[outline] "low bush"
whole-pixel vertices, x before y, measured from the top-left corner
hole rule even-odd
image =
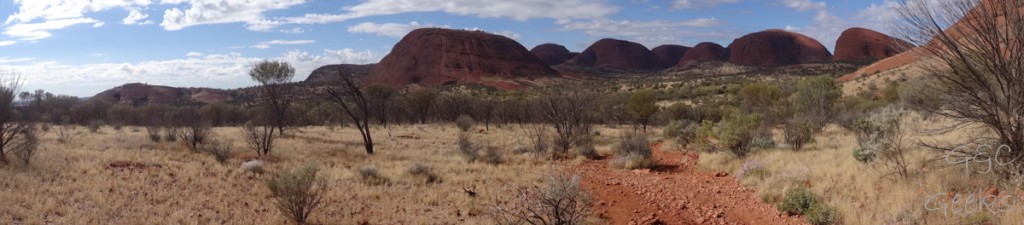
[[[480,157],[480,148],[473,143],[468,134],[464,133],[460,133],[457,142],[457,151],[466,158],[468,162],[473,162],[477,161]]]
[[[786,122],[784,129],[784,137],[786,142],[792,150],[800,150],[806,144],[813,140],[813,135],[822,127],[806,119],[795,118]]]
[[[265,171],[263,167],[263,162],[259,160],[250,160],[252,161],[248,161],[241,164],[240,169],[245,172],[248,172],[254,174],[263,174]]]
[[[469,131],[475,124],[475,120],[474,122],[473,118],[467,115],[461,115],[456,118],[455,123],[458,128],[462,131],[464,132]]]
[[[417,162],[412,165],[408,170],[409,174],[427,184],[434,183],[440,183],[441,181],[440,177],[435,173],[431,167],[423,163]]]
[[[544,187],[516,185],[496,197],[493,210],[490,214],[495,224],[505,225],[520,224],[560,224],[567,225],[584,224],[586,219],[591,213],[591,195],[582,188],[579,176],[570,176],[559,174],[550,176]]]
[[[575,153],[588,159],[596,159],[601,158],[597,151],[594,145],[593,140],[593,135],[585,135],[577,141],[575,148]]]
[[[741,158],[745,157],[750,151],[750,146],[749,144],[753,137],[754,130],[760,122],[760,116],[756,114],[746,114],[738,112],[734,112],[722,120],[718,125],[718,130],[715,135],[723,145],[729,149],[732,153]]]
[[[686,120],[672,120],[663,130],[663,136],[666,138],[672,139],[681,146],[684,146],[694,141],[697,135],[697,131],[699,127],[696,123]]]
[[[371,165],[367,165],[369,166],[364,166],[359,169],[358,172],[360,180],[364,184],[373,186],[386,185],[390,183],[390,180],[385,177],[380,175],[376,167]]]
[[[613,167],[632,170],[635,169],[649,168],[653,165],[652,154],[653,156],[653,151],[650,146],[645,135],[639,134],[625,134],[616,148],[616,158],[610,162]]]
[[[808,190],[801,187],[786,190],[782,201],[778,204],[778,209],[789,215],[803,215],[811,210],[814,206],[818,204],[818,200],[816,196]]]
[[[814,225],[824,225],[841,224],[841,218],[839,213],[836,208],[826,205],[823,203],[819,203],[814,206],[806,213],[806,217],[809,222]]]
[[[483,163],[484,162],[488,164],[495,165],[501,164],[504,160],[502,155],[499,151],[498,148],[491,146],[484,148],[484,153],[482,156]]]
[[[146,129],[148,137],[151,141],[156,142],[160,142],[162,138],[161,133],[160,135],[161,129],[161,128],[157,126],[147,126]]]
[[[283,171],[266,181],[265,185],[270,189],[275,199],[275,204],[281,213],[289,219],[298,224],[305,224],[314,210],[321,205],[326,186],[325,181],[317,176],[319,171],[318,167],[312,165],[308,165],[301,168]]]
[[[202,151],[208,153],[213,156],[215,160],[221,163],[225,163],[231,156],[231,147],[232,143],[230,142],[213,141],[209,141],[203,146]]]

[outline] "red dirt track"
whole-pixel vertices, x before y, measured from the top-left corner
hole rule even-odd
[[[653,145],[656,165],[653,170],[631,171],[609,168],[609,159],[590,161],[571,169],[583,177],[583,184],[594,196],[594,214],[615,224],[749,224],[753,225],[784,224],[807,224],[803,218],[786,216],[778,211],[774,206],[761,202],[754,192],[745,188],[733,177],[726,174],[697,170],[695,165],[699,156],[695,154],[676,151],[663,151],[660,144]]]

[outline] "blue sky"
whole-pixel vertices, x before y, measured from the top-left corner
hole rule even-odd
[[[0,26],[0,74],[20,76],[24,81],[24,89],[44,89],[53,93],[88,96],[125,83],[134,82],[185,87],[235,88],[254,85],[247,75],[248,67],[262,60],[285,60],[297,68],[296,80],[305,79],[309,72],[322,65],[341,63],[365,64],[378,62],[402,36],[413,29],[423,27],[444,27],[456,29],[477,29],[512,37],[529,49],[536,45],[550,42],[562,44],[574,51],[581,51],[596,40],[609,37],[639,42],[650,48],[663,44],[693,45],[705,41],[727,45],[734,39],[748,33],[774,28],[791,30],[816,38],[831,50],[839,33],[850,27],[866,27],[886,32],[885,22],[894,19],[895,0],[618,0],[361,0],[357,1],[327,0],[9,0],[0,3],[0,13],[5,21]]]

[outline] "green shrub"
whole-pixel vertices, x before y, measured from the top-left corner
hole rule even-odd
[[[818,203],[810,208],[806,213],[806,217],[809,222],[814,225],[828,225],[837,224],[841,223],[841,218],[836,208],[826,205],[823,203]]]
[[[316,177],[319,170],[316,166],[308,165],[298,169],[282,171],[270,179],[266,181],[265,185],[270,189],[275,199],[275,204],[281,213],[289,219],[299,224],[305,224],[314,210],[321,205],[323,194],[326,186],[324,180]]]
[[[816,196],[805,188],[797,187],[786,191],[782,201],[779,204],[778,209],[790,215],[803,215],[809,211],[813,207],[818,204],[818,200]]]
[[[719,124],[719,129],[715,136],[718,137],[719,141],[733,153],[738,157],[744,158],[750,151],[749,143],[753,137],[754,129],[760,124],[760,116],[756,114],[746,114],[739,112],[735,112],[724,119]]]
[[[815,123],[809,120],[800,118],[793,118],[785,124],[784,131],[784,137],[786,142],[792,150],[799,150],[806,144],[813,140],[813,135],[819,131],[821,127]]]
[[[699,126],[691,121],[683,120],[672,120],[663,130],[663,136],[671,139],[675,140],[679,145],[684,146],[694,141]]]

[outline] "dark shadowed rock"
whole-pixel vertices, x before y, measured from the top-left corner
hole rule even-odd
[[[341,81],[339,74],[349,75],[359,77],[364,77],[369,74],[370,70],[374,67],[375,64],[364,65],[342,64],[336,64],[334,65],[329,65],[323,66],[311,72],[311,73],[304,82],[307,83],[332,83]]]
[[[724,61],[728,60],[729,50],[718,44],[709,42],[704,42],[696,45],[692,48],[687,51],[682,58],[678,61],[678,65],[686,65],[692,63],[706,62],[717,61]]]
[[[685,46],[675,45],[662,45],[650,50],[655,57],[657,61],[657,69],[664,69],[672,67],[678,64],[682,58],[690,48]]]
[[[835,50],[834,61],[841,61],[845,62],[858,61],[874,61],[887,58],[903,52],[912,47],[910,43],[873,30],[861,28],[850,28],[843,32],[839,37],[836,43]]]
[[[656,69],[657,65],[656,58],[647,48],[640,44],[628,41],[606,38],[596,42],[578,55],[567,62],[569,64],[581,66],[600,67],[619,70],[651,70]]]
[[[530,51],[546,64],[551,66],[560,64],[568,60],[574,56],[567,48],[561,45],[550,43],[545,43],[537,46],[530,50]]]
[[[409,84],[419,84],[427,86],[435,86],[449,84],[481,84],[502,87],[509,87],[496,84],[508,80],[525,78],[530,79],[540,77],[557,76],[558,72],[543,63],[540,59],[514,40],[502,36],[479,31],[456,30],[436,28],[424,28],[412,31],[393,47],[392,51],[370,70],[368,78],[370,82],[382,83],[395,87],[402,87]]]
[[[205,103],[223,102],[232,99],[231,95],[222,90],[205,88],[180,88],[145,84],[141,83],[130,83],[101,92],[90,99],[114,103],[128,104],[138,106],[149,104],[186,104],[194,102]]]
[[[819,63],[832,61],[832,56],[829,52],[821,43],[814,39],[801,34],[777,29],[772,29],[746,35],[733,41],[728,48],[730,51],[730,62],[742,65],[755,66],[779,66],[809,63]]]

